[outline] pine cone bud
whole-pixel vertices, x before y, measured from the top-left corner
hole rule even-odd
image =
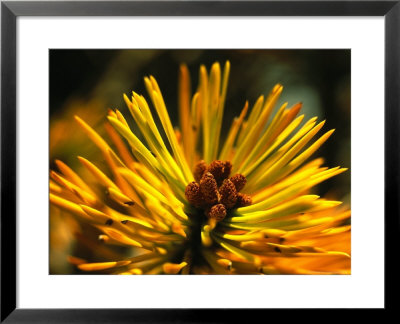
[[[202,193],[201,193],[199,184],[195,182],[191,182],[186,186],[185,191],[185,195],[187,199],[190,204],[197,208],[201,207],[203,203],[203,198]]]
[[[221,221],[225,218],[226,214],[226,209],[224,205],[222,204],[219,204],[212,206],[210,209],[206,210],[206,216],[209,218],[217,220],[217,221]]]
[[[252,204],[252,200],[251,196],[250,196],[246,194],[238,193],[237,196],[237,202],[236,206],[237,208],[242,207],[248,206]]]
[[[204,160],[201,160],[195,165],[194,170],[194,177],[196,181],[197,182],[199,183],[203,175],[207,168],[207,166]]]
[[[211,173],[214,177],[217,182],[222,182],[224,174],[225,163],[223,161],[219,160],[215,160],[208,166],[207,171]]]
[[[204,200],[205,203],[211,205],[218,203],[219,197],[217,183],[214,177],[210,172],[206,172],[203,176],[200,181],[200,190],[203,196]]]
[[[237,192],[241,191],[244,187],[247,181],[245,177],[241,174],[235,174],[235,175],[230,178],[230,179],[233,183],[234,184],[237,191]]]
[[[232,208],[236,205],[237,199],[237,192],[234,184],[229,179],[225,179],[222,185],[219,189],[219,191],[221,198],[220,202],[225,205],[228,209]]]

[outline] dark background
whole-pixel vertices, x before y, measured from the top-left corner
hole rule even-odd
[[[108,108],[119,108],[129,121],[131,119],[122,97],[122,93],[130,94],[132,90],[148,98],[143,81],[143,76],[152,75],[157,79],[167,105],[173,125],[178,125],[177,106],[177,88],[179,63],[186,63],[191,73],[192,83],[192,91],[196,90],[199,65],[203,64],[209,69],[214,62],[218,61],[223,65],[227,59],[231,61],[231,68],[225,112],[223,130],[229,127],[233,118],[239,114],[247,99],[252,106],[260,94],[267,95],[277,82],[285,86],[279,104],[287,101],[290,106],[300,101],[304,103],[302,111],[306,116],[305,120],[315,116],[327,120],[323,130],[337,129],[333,135],[314,156],[325,157],[327,166],[333,167],[338,165],[350,168],[350,68],[351,54],[349,50],[200,50],[50,50],[50,129],[60,129],[56,121],[71,122],[71,126],[66,127],[64,139],[50,135],[50,159],[59,158],[68,163],[74,163],[70,158],[82,153],[90,154],[90,144],[73,141],[75,134],[69,127],[75,127],[71,116],[86,109],[89,116],[85,120],[94,127],[103,121]],[[318,189],[321,194],[329,193],[337,198],[350,202],[350,171],[347,172],[325,182]],[[72,132],[68,140],[68,131]]]

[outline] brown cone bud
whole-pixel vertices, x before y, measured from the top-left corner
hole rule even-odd
[[[230,178],[230,179],[233,183],[234,184],[237,191],[237,192],[241,191],[244,187],[247,181],[245,177],[241,174],[235,174],[235,175]]]
[[[217,182],[222,182],[224,174],[225,163],[223,161],[219,160],[215,160],[208,166],[207,171],[211,173],[214,177]]]
[[[197,182],[199,183],[203,175],[207,168],[207,166],[204,160],[201,160],[195,165],[194,170],[194,177],[196,181]]]
[[[211,205],[218,203],[219,197],[218,188],[217,183],[214,177],[210,172],[206,172],[203,176],[200,181],[200,190],[203,196],[204,200],[205,203]]]
[[[222,186],[219,188],[219,192],[221,197],[220,202],[225,205],[228,209],[232,208],[236,205],[237,199],[237,192],[235,186],[229,179],[225,179],[223,182]]]
[[[195,182],[191,182],[186,186],[185,191],[185,195],[187,199],[190,204],[197,208],[201,207],[203,203],[203,198],[202,193],[201,193],[199,184]]]
[[[229,178],[230,175],[232,170],[232,165],[230,161],[225,161],[224,164],[223,179],[225,179]]]
[[[207,217],[213,219],[218,220],[216,221],[221,221],[225,218],[226,214],[226,209],[224,205],[222,204],[218,204],[213,206],[205,212]]]
[[[251,196],[250,196],[246,194],[238,193],[237,196],[237,202],[236,206],[237,208],[242,207],[248,206],[252,204],[252,200]]]

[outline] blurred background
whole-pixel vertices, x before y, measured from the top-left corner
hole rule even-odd
[[[55,170],[54,159],[60,159],[79,172],[80,165],[76,157],[80,155],[91,160],[92,156],[100,168],[102,167],[97,149],[83,133],[72,117],[77,114],[101,134],[108,108],[118,109],[129,119],[130,114],[123,100],[123,93],[129,95],[132,90],[148,98],[143,81],[144,76],[152,75],[156,78],[164,97],[173,124],[178,125],[177,104],[178,72],[180,63],[186,63],[191,73],[192,91],[196,90],[199,66],[203,64],[209,69],[214,62],[218,61],[223,65],[227,59],[231,62],[231,69],[221,139],[224,140],[224,130],[228,129],[234,117],[238,116],[247,99],[251,107],[261,94],[267,95],[276,83],[283,84],[284,89],[277,106],[287,101],[290,106],[298,102],[304,103],[302,111],[306,116],[305,121],[317,115],[320,120],[327,120],[323,130],[336,129],[333,135],[315,155],[325,158],[325,165],[330,167],[339,166],[350,168],[351,162],[350,122],[351,118],[351,88],[351,55],[350,50],[208,50],[50,50],[50,168]],[[65,261],[65,242],[74,242],[81,229],[72,219],[55,221],[65,216],[59,211],[51,210],[50,227],[50,273],[59,273],[74,272]],[[350,170],[321,184],[318,189],[319,194],[350,203]],[[60,231],[57,227],[67,223],[71,230]],[[87,246],[88,252],[93,247]]]

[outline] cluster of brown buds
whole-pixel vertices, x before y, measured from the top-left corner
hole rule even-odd
[[[198,209],[202,209],[207,217],[220,221],[225,218],[228,209],[236,208],[250,205],[252,201],[250,196],[246,194],[240,193],[246,183],[246,178],[241,174],[236,174],[230,177],[232,166],[231,161],[225,161],[215,160],[208,165],[202,160],[197,163],[194,170],[194,176],[195,180],[187,185],[185,191],[185,195],[189,203]]]

